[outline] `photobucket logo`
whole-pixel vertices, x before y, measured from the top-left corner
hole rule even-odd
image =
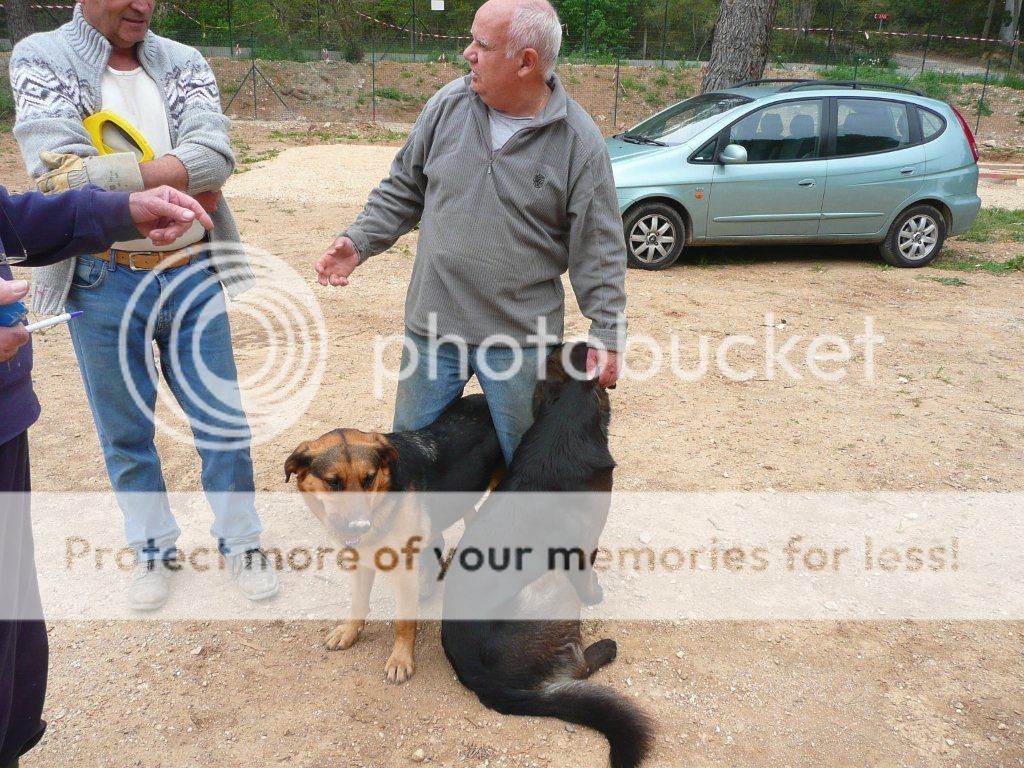
[[[834,333],[822,333],[812,336],[785,333],[787,327],[770,312],[764,314],[761,335],[732,334],[717,338],[707,334],[671,334],[667,341],[637,332],[618,342],[619,381],[647,381],[665,373],[690,384],[715,374],[735,382],[784,379],[799,381],[809,378],[835,383],[857,374],[867,383],[875,380],[875,348],[885,342],[885,336],[876,333],[873,316],[864,316],[862,331],[850,337]],[[537,365],[537,378],[545,377],[544,355],[531,354],[538,348],[551,348],[561,340],[546,331],[546,317],[538,318],[537,331],[521,342],[507,335],[488,336],[478,345],[452,334],[437,336],[437,316],[430,314],[425,344],[418,344],[408,335],[376,336],[374,343],[374,392],[379,400],[387,395],[385,384],[397,382],[422,373],[431,381],[438,379],[436,351],[445,344],[458,355],[462,377],[468,379],[471,370],[496,378],[513,378],[525,364]],[[493,349],[506,350],[509,363],[496,372],[490,370],[488,352]],[[586,341],[592,348],[605,349],[609,346],[595,337]],[[401,349],[401,361],[397,368],[390,365],[395,347]],[[563,366],[575,374],[586,372],[571,371],[568,359],[563,359]],[[620,316],[618,327],[625,328],[625,318]]]
[[[268,441],[295,423],[316,395],[325,371],[328,351],[326,325],[317,300],[307,282],[285,262],[271,254],[248,245],[213,246],[202,243],[202,253],[190,264],[174,269],[149,271],[136,287],[121,316],[118,341],[120,372],[135,405],[160,431],[178,441],[204,449],[232,450]],[[229,303],[234,340],[223,285],[249,286]],[[177,423],[158,414],[158,403],[169,407]],[[158,365],[168,387],[159,387]]]

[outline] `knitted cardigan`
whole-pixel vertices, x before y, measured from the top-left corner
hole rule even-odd
[[[47,171],[38,154],[45,151],[90,156],[98,153],[81,121],[101,109],[101,81],[113,48],[107,39],[86,21],[78,4],[71,21],[52,31],[34,34],[18,43],[11,55],[9,68],[16,109],[15,134],[30,176],[35,178]],[[218,88],[211,68],[197,50],[149,32],[136,50],[144,71],[155,81],[164,96],[173,155],[179,159],[188,173],[188,193],[193,194],[221,188],[233,172],[235,162],[227,132],[231,122],[221,112]],[[240,241],[238,230],[227,203],[222,199],[212,217],[215,227],[210,234],[212,263],[229,295],[237,296],[255,282]],[[33,271],[32,308],[45,315],[62,312],[73,278],[75,261],[71,260]]]

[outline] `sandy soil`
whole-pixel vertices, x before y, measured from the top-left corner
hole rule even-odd
[[[785,334],[860,333],[867,314],[886,338],[878,353],[873,383],[852,375],[838,383],[758,377],[741,384],[713,374],[692,385],[662,374],[645,383],[623,383],[612,395],[617,488],[633,490],[1022,490],[1024,311],[1021,275],[962,274],[964,286],[935,281],[949,272],[885,269],[868,248],[786,248],[691,252],[670,271],[628,274],[632,330],[666,343],[670,335],[762,334],[766,311],[787,324]],[[448,766],[604,766],[607,746],[597,734],[552,720],[506,718],[486,710],[454,680],[432,626],[420,637],[418,674],[404,687],[387,686],[381,676],[391,630],[383,623],[372,624],[364,641],[348,652],[329,654],[321,646],[327,623],[148,622],[54,623],[47,737],[24,768],[67,766],[407,766],[420,748],[428,764]],[[659,723],[653,766],[720,765],[1024,766],[1024,623],[591,622],[586,633],[618,639],[620,658],[598,677],[641,702]],[[311,260],[341,226],[353,219],[371,186],[385,173],[393,147],[292,148],[232,179],[225,192],[246,238],[286,260],[312,283]],[[388,427],[393,402],[373,399],[370,370],[372,338],[397,331],[416,235],[361,267],[347,291],[314,287],[332,335],[332,354],[321,395],[285,434],[253,449],[258,489],[282,490],[282,463],[296,442],[336,426]],[[45,334],[37,345],[37,389],[46,407],[31,434],[35,488],[102,490],[109,486],[65,329]],[[199,490],[198,460],[190,448],[162,439],[158,442],[171,489]],[[240,321],[234,327],[240,366],[259,360],[260,335]],[[0,139],[0,167],[6,180],[24,178],[9,136]],[[255,148],[284,146],[251,125],[238,134]],[[582,333],[586,322],[570,305],[569,332]]]

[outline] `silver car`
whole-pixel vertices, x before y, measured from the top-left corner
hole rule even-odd
[[[977,149],[970,127],[954,107],[906,87],[885,84],[808,80],[758,80],[688,99],[605,141],[611,156],[630,267],[664,270],[678,259],[686,243],[706,245],[796,243],[877,243],[886,262],[898,267],[922,267],[937,257],[946,236],[967,231],[979,212]]]

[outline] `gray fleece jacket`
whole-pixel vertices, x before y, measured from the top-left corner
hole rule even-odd
[[[504,333],[522,345],[537,345],[527,337],[538,332],[538,318],[545,318],[548,332],[562,338],[565,296],[559,275],[567,272],[582,313],[591,321],[589,336],[616,350],[625,338],[625,246],[609,156],[599,131],[587,113],[568,96],[556,76],[548,104],[534,122],[511,137],[501,149],[492,153],[487,107],[470,88],[468,76],[449,83],[428,101],[405,144],[393,161],[389,175],[371,194],[363,211],[344,233],[353,240],[362,260],[388,249],[401,235],[420,223],[418,247],[405,307],[405,325],[416,334],[429,335],[431,314],[436,317],[436,333],[461,337],[469,344],[481,344],[486,337]]]
[[[101,80],[111,54],[110,42],[84,19],[80,5],[76,5],[72,20],[57,29],[25,38],[13,50],[9,67],[16,108],[15,134],[30,176],[36,178],[48,170],[38,157],[41,150],[87,156],[98,154],[81,120],[101,109]],[[212,71],[198,50],[149,32],[136,51],[144,69],[162,91],[165,99],[172,150],[187,170],[189,194],[220,189],[234,171],[234,159],[228,134],[229,119],[221,113],[218,88]],[[255,280],[241,247],[238,230],[228,205],[222,200],[212,217],[215,227],[211,235],[211,259],[228,293],[234,297],[252,285]],[[32,307],[41,314],[61,313],[73,278],[75,262],[70,260],[33,271]]]

